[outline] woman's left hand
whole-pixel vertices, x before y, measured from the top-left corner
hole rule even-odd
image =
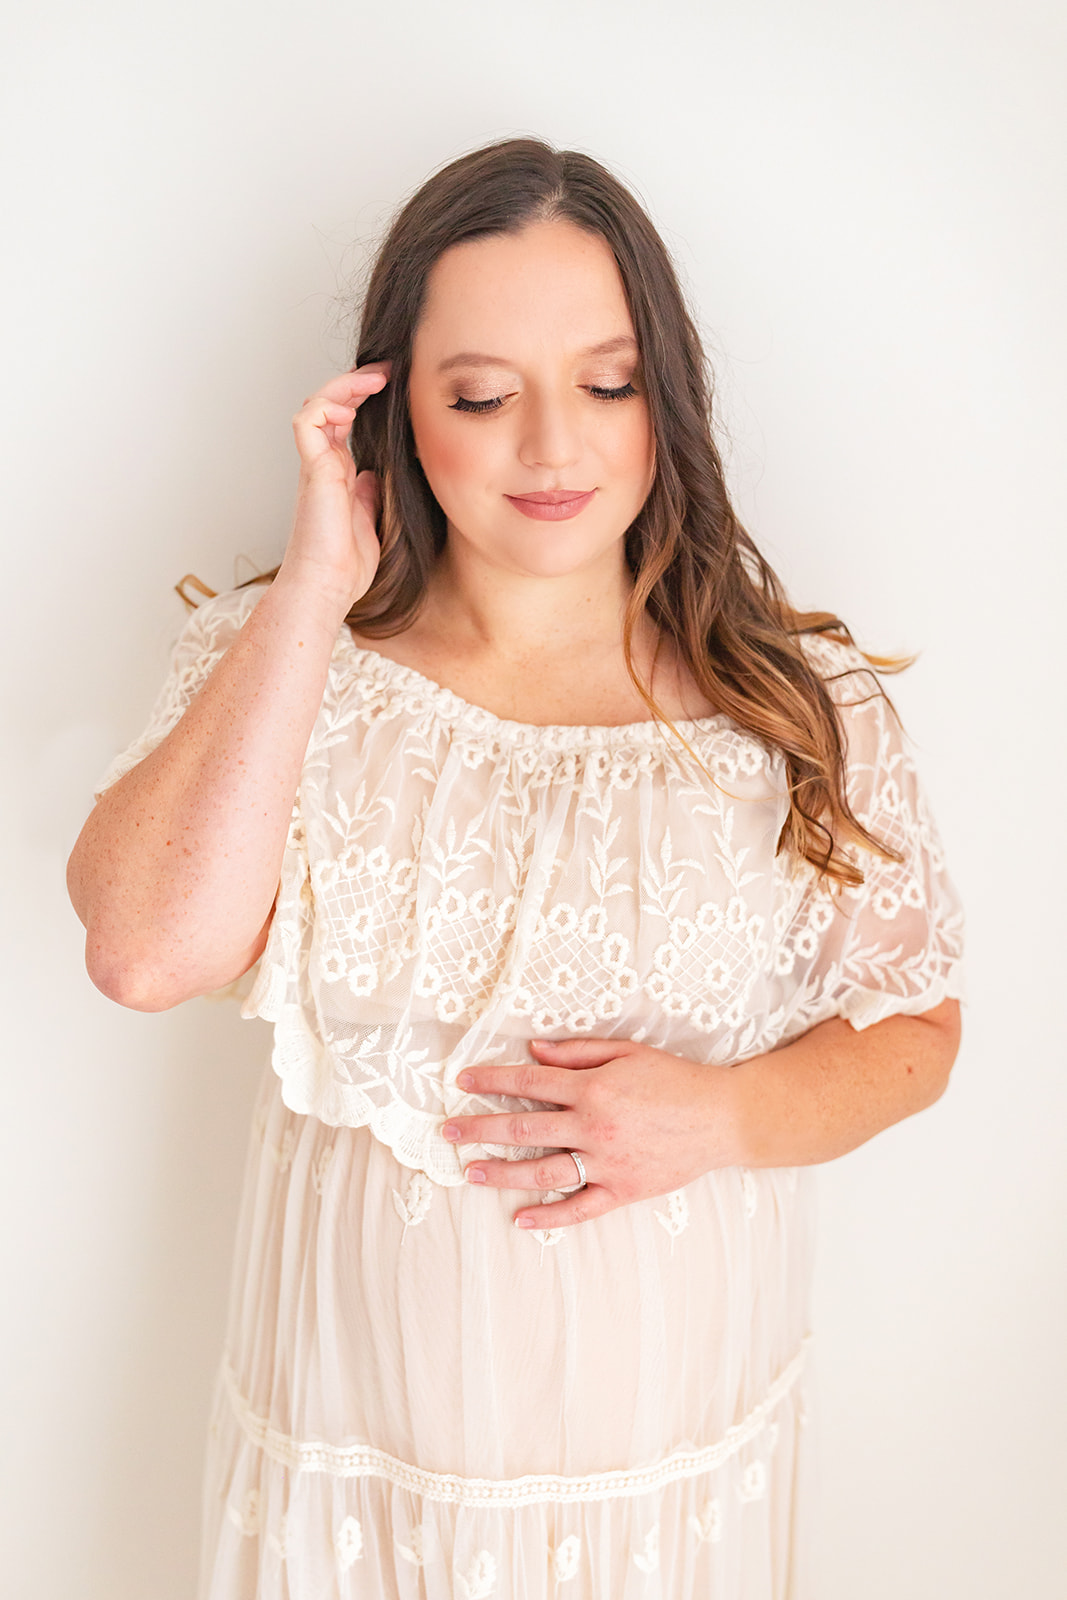
[[[458,1075],[458,1085],[469,1092],[544,1101],[547,1109],[450,1117],[442,1132],[455,1143],[554,1148],[560,1152],[532,1160],[476,1159],[466,1169],[467,1180],[504,1189],[556,1191],[574,1187],[579,1175],[569,1151],[576,1150],[585,1166],[588,1186],[560,1200],[518,1212],[515,1221],[519,1227],[558,1228],[597,1217],[621,1206],[677,1190],[715,1167],[742,1164],[730,1068],[693,1062],[630,1040],[584,1039],[530,1043],[536,1064],[470,1067]]]

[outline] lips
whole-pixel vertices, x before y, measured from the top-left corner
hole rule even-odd
[[[520,496],[506,495],[505,497],[514,507],[525,515],[540,520],[563,520],[578,514],[592,499],[596,490],[580,491],[565,489],[555,489],[535,492]]]

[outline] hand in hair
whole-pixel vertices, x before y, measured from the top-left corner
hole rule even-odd
[[[380,550],[376,529],[379,504],[378,478],[372,471],[358,471],[347,440],[358,408],[369,396],[379,393],[388,382],[390,363],[380,362],[359,367],[334,379],[307,398],[292,422],[301,464],[294,525],[280,571],[344,601],[344,610],[366,593],[377,569]]]

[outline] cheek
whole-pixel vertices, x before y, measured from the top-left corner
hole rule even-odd
[[[464,488],[478,488],[484,485],[490,466],[492,452],[488,448],[488,439],[479,438],[475,428],[458,426],[452,417],[446,419],[422,417],[412,408],[412,427],[420,463],[432,489],[449,487],[453,492],[462,492]]]

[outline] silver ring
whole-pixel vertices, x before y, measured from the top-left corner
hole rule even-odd
[[[569,1152],[576,1167],[579,1179],[578,1184],[563,1192],[568,1193],[576,1192],[587,1186],[588,1181],[584,1165],[578,1153],[574,1151]]]

